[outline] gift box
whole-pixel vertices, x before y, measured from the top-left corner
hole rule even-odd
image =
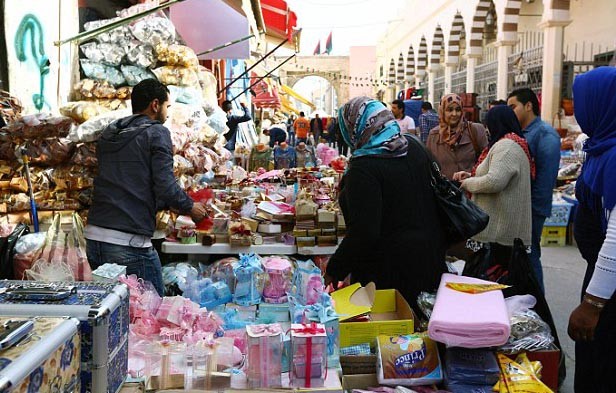
[[[231,246],[242,247],[251,246],[252,233],[250,227],[241,222],[237,221],[233,221],[229,223],[228,233],[229,235],[229,242]]]
[[[257,232],[259,227],[259,221],[256,220],[251,218],[243,217],[241,219],[241,223],[248,227],[249,227],[252,232]]]
[[[266,303],[287,303],[287,292],[291,289],[292,269],[291,263],[287,259],[278,257],[268,257],[263,260],[263,265],[265,272],[267,275],[265,285],[263,291],[263,298]]]
[[[212,233],[217,234],[226,234],[228,233],[229,223],[229,218],[230,217],[221,215],[217,214],[213,219],[213,222]]]
[[[326,372],[327,337],[325,326],[314,322],[309,324],[293,324],[291,328],[291,350],[290,381],[292,386],[305,388],[318,387],[323,386]]]
[[[317,216],[317,220],[319,224],[330,224],[335,227],[336,219],[336,214],[334,211],[323,209],[318,209]]]
[[[233,247],[247,247],[251,246],[252,242],[252,236],[240,235],[235,234],[229,236],[229,244]]]
[[[308,231],[305,229],[300,229],[294,228],[292,233],[294,237],[307,237],[308,235]]]
[[[335,235],[330,235],[326,236],[322,235],[324,236],[317,236],[317,245],[320,246],[336,246],[337,244],[337,236]]]
[[[314,247],[316,244],[316,238],[314,237],[296,237],[296,245],[299,247]]]
[[[281,377],[282,373],[282,329],[280,325],[276,324],[269,324],[251,325],[246,327],[247,339],[247,363],[246,374],[250,389],[259,388],[282,387]]]
[[[287,303],[281,303],[277,304],[269,303],[260,303],[258,306],[258,316],[257,321],[260,323],[269,323],[286,322],[290,322],[290,314],[289,309],[290,305],[287,301]]]
[[[102,282],[117,282],[120,276],[126,275],[126,266],[114,264],[105,263],[92,272],[93,281]]]
[[[254,254],[240,254],[240,259],[237,266],[234,269],[235,278],[236,280],[233,301],[239,305],[246,306],[259,304],[261,300],[263,285],[263,271],[260,258]]]
[[[316,229],[311,229],[307,230],[308,237],[309,236],[314,237],[322,235],[322,230],[319,228],[314,228]]]

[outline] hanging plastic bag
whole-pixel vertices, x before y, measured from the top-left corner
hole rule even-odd
[[[44,246],[40,258],[50,262],[61,262],[69,265],[76,281],[88,281],[92,280],[91,268],[88,262],[86,254],[86,243],[83,231],[83,223],[80,217],[75,213],[72,214],[72,229],[68,232],[64,232],[61,227],[61,215],[56,212],[51,226],[47,232]]]
[[[46,233],[40,232],[36,233],[27,234],[19,238],[15,245],[15,254],[13,257],[13,279],[22,280],[25,278],[25,270],[30,269],[40,252],[45,243]]]

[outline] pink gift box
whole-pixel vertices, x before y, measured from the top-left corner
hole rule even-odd
[[[248,344],[247,355],[247,366],[246,373],[248,380],[248,384],[251,389],[258,388],[281,387],[282,361],[282,331],[281,324],[268,324],[250,325],[246,327],[246,331]]]
[[[292,324],[291,331],[291,348],[292,352],[290,370],[290,380],[292,386],[307,388],[324,386],[327,365],[326,361],[327,353],[327,338],[325,326],[314,322],[309,324]]]

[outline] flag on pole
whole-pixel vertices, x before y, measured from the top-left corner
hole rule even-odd
[[[331,53],[332,49],[332,33],[331,30],[326,41],[326,46],[325,50],[328,55]]]
[[[313,55],[320,55],[321,53],[320,44],[320,40],[319,40],[316,47],[315,48],[314,53],[313,51]]]

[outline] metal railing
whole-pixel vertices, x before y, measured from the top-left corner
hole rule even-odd
[[[498,61],[491,61],[493,62],[484,63],[476,67],[475,72],[475,93],[477,93],[477,104],[483,111],[487,110],[490,101],[496,99],[496,98],[498,67]]]
[[[540,91],[542,87],[543,71],[543,46],[533,48],[524,50],[520,52],[515,52],[509,56],[508,63],[508,92],[520,88],[529,88],[536,92]]]

